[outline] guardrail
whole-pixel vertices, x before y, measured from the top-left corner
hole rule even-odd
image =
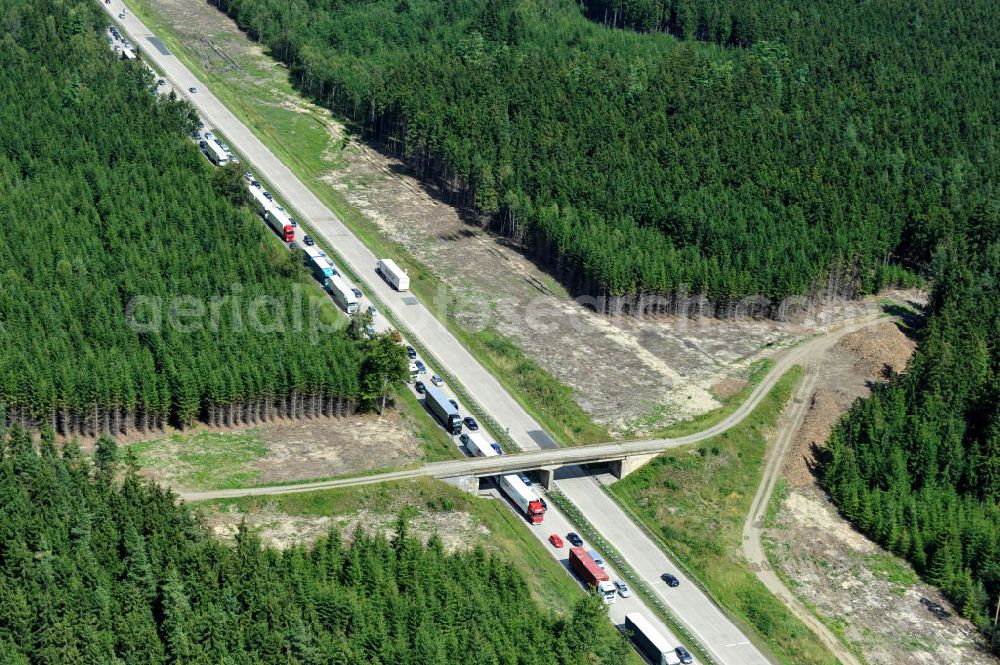
[[[760,639],[755,628],[740,617],[734,616],[704,584],[699,575],[692,571],[658,534],[652,531],[642,519],[624,502],[619,500],[603,483],[599,483],[601,488],[608,497],[618,505],[629,518],[683,573],[718,609],[744,633],[765,656],[771,662],[780,662],[769,646]]]
[[[549,490],[548,495],[594,546],[601,551],[633,589],[652,607],[676,634],[686,641],[689,649],[696,653],[700,660],[709,665],[720,665],[704,645],[659,598],[624,558],[595,528],[571,500],[558,490]]]
[[[445,365],[434,355],[371,289],[367,289],[366,297],[376,305],[380,311],[392,325],[423,358],[428,364],[436,368],[436,373],[444,379],[459,400],[493,436],[504,451],[508,453],[516,452],[520,450],[516,443],[494,418],[485,411],[462,384],[448,370],[444,369]],[[283,195],[280,195],[287,210],[291,211],[298,221],[300,227],[306,227],[318,237],[316,241],[323,240],[322,246],[335,260],[339,269],[346,273],[355,284],[367,284],[350,266],[336,248],[319,233],[317,233],[307,217]],[[254,168],[255,178],[272,193],[280,191],[265,177]],[[242,168],[249,171],[252,164],[242,153],[230,146],[233,153],[237,155]],[[222,140],[224,136],[223,132],[213,127],[211,131]]]

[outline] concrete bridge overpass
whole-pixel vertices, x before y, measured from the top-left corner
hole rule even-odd
[[[732,425],[724,422],[716,426],[684,437],[598,444],[568,448],[546,449],[509,454],[486,458],[481,457],[442,461],[388,472],[285,485],[251,487],[228,490],[185,492],[180,495],[185,500],[196,501],[247,496],[285,494],[427,477],[450,481],[460,485],[478,478],[518,472],[539,472],[541,484],[548,488],[557,469],[565,466],[602,463],[609,463],[612,474],[619,478],[626,476],[659,454],[671,449],[710,438]]]

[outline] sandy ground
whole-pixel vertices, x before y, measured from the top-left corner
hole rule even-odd
[[[976,647],[980,638],[973,626],[954,614],[940,619],[921,603],[922,598],[949,607],[939,592],[920,582],[910,567],[902,560],[886,552],[854,530],[839,514],[818,486],[813,472],[815,451],[823,447],[834,424],[856,398],[868,395],[871,382],[884,380],[890,373],[902,371],[915,345],[893,323],[883,322],[874,330],[865,328],[844,338],[823,357],[808,409],[782,472],[790,489],[770,528],[764,531],[764,540],[777,567],[797,596],[835,626],[869,663],[883,665],[946,663],[1000,663]]]
[[[420,444],[396,411],[388,410],[384,416],[360,416],[342,419],[328,419],[328,426],[316,421],[298,421],[260,429],[269,452],[259,463],[262,483],[271,483],[308,478],[315,478],[389,467],[399,467],[420,461],[423,457]]]
[[[403,244],[415,258],[432,269],[448,288],[442,302],[468,330],[493,328],[513,339],[528,356],[574,390],[580,406],[614,434],[640,436],[650,430],[706,412],[720,405],[714,386],[729,379],[740,379],[752,361],[836,322],[856,317],[875,306],[874,302],[819,301],[812,303],[807,313],[790,322],[701,319],[663,317],[639,319],[598,316],[569,297],[555,281],[522,256],[517,247],[480,229],[474,215],[446,204],[411,175],[405,164],[356,140],[330,113],[300,98],[277,92],[277,81],[288,74],[236,28],[232,21],[202,0],[156,0],[156,7],[209,69],[221,70],[249,91],[261,90],[260,102],[307,114],[328,129],[328,143],[321,152],[338,166],[320,176],[389,237]]]
[[[364,510],[344,515],[322,516],[294,516],[272,509],[242,513],[232,507],[225,511],[203,510],[207,523],[214,533],[223,540],[233,541],[242,520],[258,534],[264,543],[282,549],[295,544],[310,544],[334,527],[339,529],[344,540],[350,542],[357,526],[370,535],[382,534],[390,539],[395,533],[396,513],[380,513]],[[411,533],[425,542],[434,534],[439,535],[447,552],[469,549],[489,535],[489,529],[475,521],[469,513],[458,511],[443,513],[433,513],[420,511],[413,514],[409,522]]]
[[[289,481],[313,479],[386,468],[398,468],[421,461],[423,457],[421,442],[399,411],[387,410],[384,416],[368,415],[307,420],[282,420],[256,427],[222,430],[201,427],[177,434],[185,435],[197,432],[216,432],[225,433],[252,432],[257,434],[267,451],[261,458],[248,460],[237,468],[227,467],[223,475],[228,477],[241,471],[256,479],[253,484],[271,484]],[[155,447],[155,459],[166,462],[150,464],[143,472],[145,476],[180,491],[211,488],[207,487],[187,487],[184,479],[194,470],[177,459],[182,446],[189,446],[186,452],[200,452],[204,458],[217,459],[225,455],[225,445],[214,444],[212,448],[203,451],[190,449],[195,444],[184,438],[167,436]],[[192,464],[205,465],[205,460],[198,458]]]

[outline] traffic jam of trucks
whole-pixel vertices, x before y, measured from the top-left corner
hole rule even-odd
[[[450,435],[460,435],[460,441],[469,455],[475,457],[492,457],[503,455],[500,446],[478,430],[478,426],[471,417],[462,418],[456,401],[450,398],[436,385],[427,385],[415,380],[415,391],[423,393],[425,406]],[[640,613],[629,613],[622,628],[640,654],[655,665],[680,665],[694,662],[691,655],[683,646],[675,647]],[[576,546],[569,548],[568,563],[570,570],[606,604],[614,604],[618,593],[625,599],[631,595],[623,581],[612,582],[597,552],[584,550],[581,538],[572,532],[566,537]],[[350,315],[359,311],[361,292],[348,284],[330,259],[322,250],[311,244],[303,248],[308,266],[315,277],[329,292],[339,307]],[[532,525],[542,525],[547,506],[524,475],[506,474],[497,477],[497,485],[510,504]],[[287,244],[295,240],[295,222],[251,174],[246,172],[253,208]],[[395,290],[403,292],[409,290],[409,276],[392,259],[380,259],[375,270]],[[221,166],[238,160],[209,132],[205,132],[205,138],[198,143],[212,164]],[[426,371],[412,347],[408,347],[411,363],[411,381]],[[556,549],[563,546],[562,538],[553,533],[548,539]],[[470,425],[469,431],[463,432],[463,422]]]

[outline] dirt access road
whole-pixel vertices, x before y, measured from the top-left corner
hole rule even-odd
[[[916,343],[891,321],[885,319],[875,329],[864,328],[841,338],[806,368],[806,372],[773,437],[763,477],[744,528],[742,552],[763,584],[822,639],[844,664],[864,662],[874,665],[927,665],[944,662],[967,665],[999,662],[988,655],[974,626],[954,614],[943,618],[928,610],[927,603],[949,606],[939,591],[921,582],[910,565],[868,540],[839,515],[815,477],[816,449],[823,448],[836,421],[856,399],[868,396],[871,386],[904,369]],[[781,482],[782,501],[769,512],[770,496]]]
[[[754,573],[771,593],[777,597],[791,612],[813,631],[844,665],[862,665],[861,661],[820,621],[796,598],[770,566],[762,545],[762,536],[767,508],[783,467],[783,463],[808,410],[809,399],[815,389],[819,368],[813,363],[804,364],[804,376],[793,395],[791,407],[783,417],[775,436],[762,479],[754,498],[743,529],[742,552]],[[816,349],[817,354],[824,352],[838,340],[827,338]]]

